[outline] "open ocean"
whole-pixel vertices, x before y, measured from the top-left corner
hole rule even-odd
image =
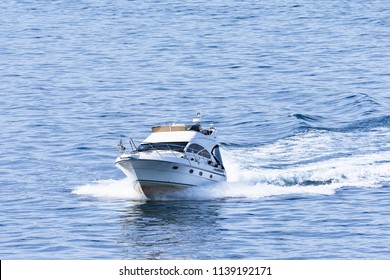
[[[0,259],[316,259],[390,259],[390,2],[386,0],[317,1],[303,0],[254,1],[210,0],[167,1],[89,0],[4,0],[0,5]],[[151,125],[189,122],[200,109],[204,114],[204,126],[213,123],[219,129],[228,181],[208,187],[201,186],[179,193],[174,198],[149,201],[144,199],[132,189],[124,174],[114,166],[117,142],[132,137],[137,144],[149,135]]]

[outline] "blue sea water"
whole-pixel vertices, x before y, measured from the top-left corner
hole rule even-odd
[[[390,66],[390,2],[383,0],[319,1],[301,0],[255,1],[207,0],[170,1],[86,0],[4,0],[0,5],[0,259],[390,259]],[[229,182],[184,191],[173,198],[147,201],[133,190],[125,177],[114,165],[118,140],[132,137],[137,143],[147,136],[151,125],[188,122],[199,109],[203,112],[205,124],[213,123],[219,129]]]

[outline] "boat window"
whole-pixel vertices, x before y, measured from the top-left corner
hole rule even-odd
[[[212,153],[212,154],[216,160],[221,166],[223,168],[222,156],[221,155],[220,149],[218,145],[217,145],[213,148]]]
[[[198,154],[202,156],[210,159],[211,157],[210,153],[202,146],[198,144],[193,143],[187,148],[187,152],[192,153]]]
[[[205,149],[203,150],[199,153],[200,155],[209,159],[211,159],[211,156],[209,152]]]
[[[193,153],[197,153],[204,149],[205,148],[200,145],[196,144],[192,144],[187,148],[187,152]]]
[[[141,144],[137,149],[137,151],[142,152],[146,151],[159,150],[168,150],[180,152],[183,152],[185,147],[188,143],[189,142],[163,142],[159,143],[151,143]]]

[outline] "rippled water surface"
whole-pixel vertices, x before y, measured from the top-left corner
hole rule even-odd
[[[78,1],[7,0],[0,2],[0,259],[390,259],[390,18],[390,3],[384,0],[362,1],[287,1],[125,1]],[[148,135],[151,125],[188,122],[199,109],[203,112],[205,125],[212,123],[219,129],[229,182],[186,190],[172,197],[153,201],[146,200],[131,188],[126,178],[114,165],[117,141],[131,137],[138,143]]]

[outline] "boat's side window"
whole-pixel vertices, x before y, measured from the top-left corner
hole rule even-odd
[[[211,156],[209,152],[205,149],[203,150],[199,153],[200,155],[209,159],[211,159]]]
[[[193,143],[187,148],[187,152],[198,154],[202,156],[210,159],[211,157],[210,153],[202,146],[198,144]]]
[[[201,145],[196,144],[192,144],[187,148],[187,152],[194,153],[196,154],[197,153],[204,149]]]

